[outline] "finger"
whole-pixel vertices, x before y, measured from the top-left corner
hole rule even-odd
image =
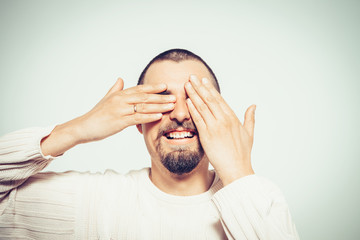
[[[208,107],[203,101],[192,86],[193,85],[189,82],[188,81],[185,85],[185,87],[187,94],[191,100],[191,101],[201,116],[204,120],[207,125],[211,124],[213,122],[214,118],[213,114],[211,112]]]
[[[127,124],[129,126],[133,125],[142,124],[148,123],[160,120],[162,117],[163,116],[162,113],[151,114],[141,113],[135,113],[137,114],[127,116],[124,118],[123,119]]]
[[[190,77],[190,81],[193,87],[198,94],[208,107],[212,113],[215,118],[222,116],[224,113],[221,108],[219,104],[218,100],[215,96],[220,95],[209,91],[208,87],[205,86],[205,83],[210,84],[208,80],[204,77],[202,81],[203,83],[202,85],[195,75],[191,75]]]
[[[202,117],[192,102],[190,98],[189,98],[186,100],[189,111],[192,119],[197,128],[197,129],[201,131],[206,129],[206,125]]]
[[[255,117],[255,115],[256,105],[251,105],[247,110],[245,113],[244,122],[244,127],[250,136],[253,137],[254,133]]]
[[[164,113],[173,110],[175,105],[174,103],[162,104],[151,104],[141,103],[135,105],[136,107],[136,113]]]
[[[108,92],[105,96],[104,98],[105,98],[112,94],[113,93],[120,91],[123,89],[124,85],[123,79],[119,78],[118,78],[116,82]]]
[[[213,97],[217,104],[216,107],[220,108],[222,112],[229,116],[233,116],[236,117],[235,113],[233,111],[223,98],[221,95],[214,86],[207,78],[203,78],[202,81],[203,84],[208,90]]]
[[[176,97],[173,95],[165,95],[155,94],[141,93],[137,93],[135,94],[127,95],[126,99],[125,101],[130,104],[149,103],[169,103],[174,102],[176,101]]]
[[[142,93],[160,93],[166,90],[167,89],[167,85],[163,83],[159,84],[150,84],[138,85],[124,90],[123,93],[127,94]]]

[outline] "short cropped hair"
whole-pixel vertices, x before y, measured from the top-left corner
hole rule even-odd
[[[193,60],[201,62],[206,67],[213,79],[212,79],[215,83],[216,88],[220,93],[220,87],[216,77],[213,71],[203,59],[190,51],[183,49],[171,49],[161,53],[155,57],[150,61],[142,72],[139,78],[137,85],[141,85],[144,84],[144,80],[146,73],[148,69],[152,64],[156,62],[168,60],[173,61],[178,63],[179,62],[187,60]]]

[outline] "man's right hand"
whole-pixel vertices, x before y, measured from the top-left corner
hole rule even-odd
[[[41,140],[41,148],[43,155],[59,156],[69,149],[80,143],[84,143],[103,139],[119,132],[129,126],[133,125],[146,123],[156,121],[161,119],[162,113],[170,111],[174,108],[174,103],[176,99],[174,95],[163,95],[157,94],[167,90],[166,84],[148,85],[140,85],[123,90],[124,85],[123,81],[120,77],[115,84],[98,104],[94,108],[84,115],[63,124],[56,126],[49,136]],[[136,113],[134,110],[134,104],[136,107]]]

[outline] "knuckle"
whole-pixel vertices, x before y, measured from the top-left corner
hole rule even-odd
[[[226,120],[226,116],[220,115],[221,116],[217,116],[217,122],[221,124],[221,125],[225,124]]]
[[[136,105],[137,111],[139,112],[143,112],[145,109],[145,105],[142,103],[140,103]]]
[[[202,95],[206,98],[212,98],[212,94],[210,93],[206,87],[202,86],[201,86],[199,90]]]
[[[149,95],[147,94],[141,94],[140,96],[140,100],[143,102],[147,102],[149,99]]]
[[[225,118],[224,118],[222,122],[222,125],[227,128],[231,127],[232,123],[232,122],[229,117]]]
[[[203,112],[207,110],[207,105],[206,107],[205,103],[200,103],[199,106],[199,111]]]
[[[212,95],[208,94],[206,94],[204,98],[206,102],[213,102],[214,99]]]

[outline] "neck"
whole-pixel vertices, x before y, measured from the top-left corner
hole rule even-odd
[[[154,185],[162,191],[169,194],[173,195],[182,196],[186,196],[197,195],[206,192],[211,186],[215,176],[214,172],[208,171],[209,163],[207,159],[203,159],[195,169],[189,173],[178,175],[170,172],[161,164],[155,164],[156,161],[152,161],[151,168],[149,176]]]

